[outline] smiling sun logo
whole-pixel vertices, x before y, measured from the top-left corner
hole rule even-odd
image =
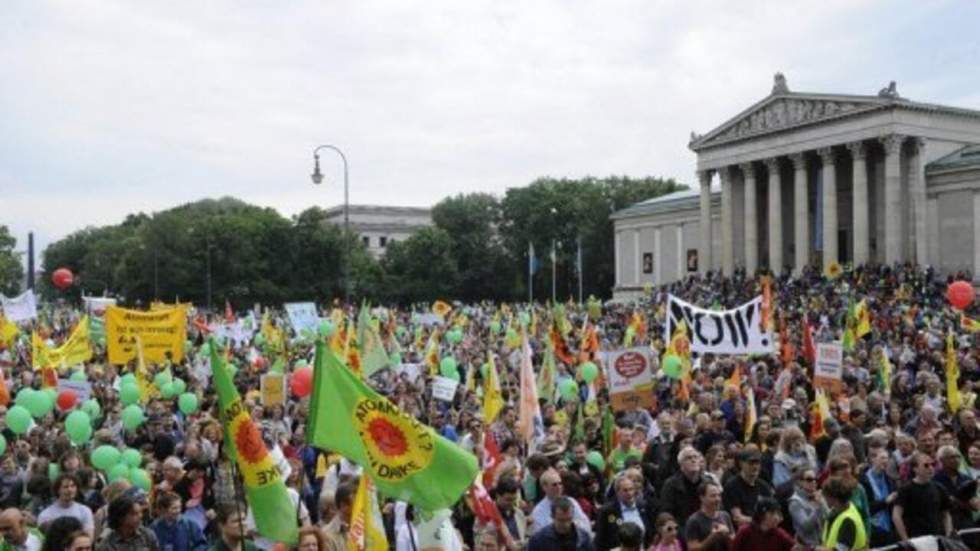
[[[435,442],[431,430],[384,399],[363,398],[355,405],[353,416],[353,424],[360,435],[369,460],[369,466],[377,478],[389,482],[399,482],[431,465]]]

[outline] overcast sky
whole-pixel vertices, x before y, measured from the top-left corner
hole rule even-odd
[[[167,2],[5,0],[0,7],[0,224],[8,225],[25,249],[27,231],[34,230],[41,246],[86,226],[120,222],[129,212],[152,212],[207,197],[233,196],[292,215],[312,205],[329,206],[342,203],[341,164],[326,151],[322,162],[328,185],[314,187],[309,180],[314,145],[331,142],[346,152],[349,162],[352,204],[428,205],[457,192],[485,191],[499,194],[543,176],[576,178],[588,175],[665,176],[692,183],[695,157],[686,147],[692,129],[703,134],[769,93],[774,71],[784,71],[792,91],[873,94],[894,79],[903,97],[980,109],[980,2],[863,1],[775,2],[512,0]]]

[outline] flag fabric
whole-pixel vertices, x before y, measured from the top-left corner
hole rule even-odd
[[[0,348],[8,347],[12,347],[19,333],[19,329],[17,325],[0,314]]]
[[[432,304],[431,311],[435,314],[443,318],[452,310],[452,306],[445,302],[441,300],[437,300]]]
[[[816,363],[816,350],[813,335],[812,327],[805,318],[802,320],[803,342],[803,348],[804,356],[808,363],[811,370],[813,369]]]
[[[83,363],[91,359],[93,353],[89,336],[89,318],[86,314],[77,323],[68,337],[60,346],[51,348],[35,331],[32,336],[33,363],[34,369],[51,368],[62,368]]]
[[[754,390],[749,384],[746,394],[746,418],[745,425],[744,442],[750,442],[754,428],[757,422],[757,414]]]
[[[726,381],[725,386],[731,386],[740,391],[742,385],[741,366],[740,364],[736,363],[732,373]]]
[[[617,434],[614,416],[612,412],[612,408],[608,407],[604,409],[601,426],[602,442],[602,451],[603,457],[608,457],[617,445]]]
[[[952,414],[956,414],[960,408],[962,403],[958,383],[960,375],[956,350],[954,343],[955,339],[951,333],[946,337],[946,364],[945,368],[947,392],[947,404]]]
[[[892,366],[888,356],[888,351],[886,347],[880,349],[878,379],[879,388],[884,392],[885,396],[890,394],[890,388],[892,372]]]
[[[141,337],[136,336],[137,362],[135,373],[136,382],[139,393],[140,402],[145,404],[157,392],[155,386],[151,383],[148,370],[145,363],[142,341]]]
[[[497,532],[504,541],[504,546],[507,550],[514,546],[513,539],[497,506],[483,485],[477,483],[472,486],[469,491],[469,500],[475,516],[478,522],[484,525],[491,524],[495,526]]]
[[[856,305],[856,322],[855,335],[857,339],[860,339],[871,332],[871,322],[870,311],[865,298],[863,299]]]
[[[680,358],[682,368],[679,387],[677,393],[679,398],[683,400],[690,400],[690,386],[692,382],[691,372],[692,368],[690,342],[687,336],[687,330],[685,321],[681,321],[676,326],[664,354],[664,358],[670,355],[674,355]]]
[[[352,504],[350,525],[348,530],[347,545],[348,551],[388,551],[388,544],[378,502],[377,493],[371,475],[363,474],[360,478],[356,495]]]
[[[494,422],[505,404],[502,396],[499,378],[492,351],[488,351],[487,370],[487,377],[484,381],[483,388],[483,413],[484,423],[488,426]]]
[[[364,377],[369,377],[376,372],[388,366],[390,362],[378,330],[372,326],[369,310],[366,306],[362,306],[358,320],[358,341],[360,349],[360,358]]]
[[[368,386],[351,372],[322,342],[317,342],[310,416],[307,434],[309,444],[334,451],[363,467],[366,473],[372,476],[379,492],[386,496],[408,502],[428,511],[453,506],[473,481],[479,472],[476,458],[400,409]]]
[[[520,373],[520,397],[518,423],[518,432],[530,450],[534,450],[539,439],[543,437],[544,427],[537,394],[536,383],[533,371],[531,351],[526,333],[523,333],[522,338]]]
[[[5,407],[9,404],[10,400],[10,394],[5,381],[4,373],[3,369],[0,369],[0,406]]]
[[[826,435],[824,424],[826,420],[831,418],[829,402],[822,388],[815,389],[815,400],[811,408],[811,417],[810,438],[812,442],[820,437]]]
[[[219,352],[217,344],[212,337],[210,341],[213,380],[218,394],[220,417],[225,427],[226,449],[230,458],[237,463],[242,478],[246,498],[254,518],[257,530],[263,537],[279,542],[296,543],[298,538],[296,511],[286,489],[285,483],[262,438],[261,432],[242,403],[225,361]]]
[[[424,352],[424,361],[428,368],[430,376],[435,376],[438,372],[440,359],[439,356],[439,346],[440,332],[438,328],[433,328]]]
[[[564,363],[569,366],[575,365],[575,359],[568,347],[566,342],[559,329],[559,323],[557,319],[554,319],[550,332],[550,339],[552,343],[555,356]]]
[[[545,399],[547,403],[553,403],[556,390],[557,370],[555,362],[555,357],[553,345],[550,341],[546,341],[542,367],[538,375],[537,382],[537,389],[539,397]]]
[[[529,242],[528,257],[528,270],[531,275],[535,274],[539,268],[539,262],[535,254],[535,250],[533,242]]]
[[[354,373],[358,376],[363,378],[365,375],[363,371],[360,352],[358,344],[358,338],[352,321],[348,321],[345,332],[346,337],[345,342],[344,357],[346,364],[350,369]]]
[[[974,320],[969,318],[961,313],[960,326],[962,330],[972,333],[980,332],[980,321]]]
[[[760,318],[760,328],[762,332],[768,332],[769,328],[771,325],[771,318],[773,313],[771,287],[771,278],[765,275],[762,279],[762,296]]]
[[[579,350],[580,363],[591,361],[595,358],[595,354],[599,352],[600,347],[595,325],[589,322],[588,317],[585,322]]]
[[[496,473],[497,469],[502,463],[504,459],[492,431],[490,430],[484,430],[482,454],[483,485],[493,487],[496,485]]]
[[[845,328],[842,341],[842,347],[845,352],[849,352],[853,350],[857,336],[857,323],[856,306],[850,299],[845,319]]]

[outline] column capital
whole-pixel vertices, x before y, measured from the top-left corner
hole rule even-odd
[[[857,160],[865,158],[867,153],[867,149],[864,143],[859,141],[846,144],[846,148],[850,153],[853,159]]]
[[[835,156],[833,148],[828,146],[817,149],[816,152],[820,157],[824,165],[833,165],[835,162]]]
[[[778,171],[780,162],[778,157],[768,158],[763,160],[763,162],[771,174]]]
[[[925,138],[918,136],[914,136],[909,139],[910,144],[914,146],[917,152],[924,150],[927,146],[927,141]]]
[[[701,186],[710,186],[711,180],[715,171],[712,169],[708,169],[704,170],[699,170],[695,172],[700,182]]]
[[[804,152],[790,153],[788,156],[791,161],[793,165],[795,170],[805,169],[806,159]]]
[[[718,170],[718,174],[720,179],[723,184],[728,184],[731,180],[731,167],[724,167]]]
[[[745,176],[747,177],[751,175],[754,179],[756,175],[755,166],[753,162],[746,162],[744,163],[740,163],[738,166]]]
[[[906,137],[906,136],[899,134],[891,134],[880,136],[878,139],[883,146],[886,154],[891,155],[899,152],[902,144]]]

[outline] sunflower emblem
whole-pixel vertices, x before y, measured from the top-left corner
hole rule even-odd
[[[362,440],[370,468],[376,477],[387,482],[399,482],[428,467],[433,459],[435,441],[430,429],[383,398],[364,398],[359,401],[354,409],[352,421]]]
[[[838,262],[834,261],[829,264],[825,270],[825,274],[828,279],[836,279],[842,274],[843,270],[841,266]]]

